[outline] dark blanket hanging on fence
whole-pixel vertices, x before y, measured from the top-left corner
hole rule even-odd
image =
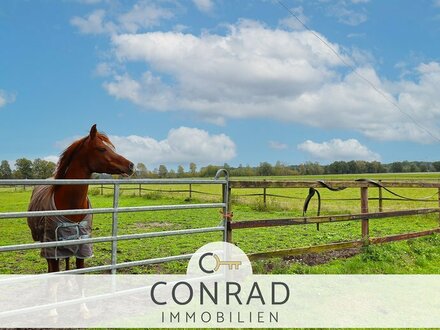
[[[318,198],[318,203],[317,216],[321,215],[320,214],[321,203],[321,199],[319,191],[312,187],[309,188],[309,193],[305,200],[303,207],[303,217],[305,217],[307,212],[308,206],[310,201],[316,193],[316,194]],[[319,230],[319,223],[317,223],[316,225],[318,232]]]
[[[307,216],[306,215],[310,201],[316,193],[318,199],[318,203],[317,216],[321,215],[320,214],[321,206],[321,198],[320,194],[318,190],[312,187],[309,188],[309,193],[305,200],[303,207],[303,216]],[[332,191],[340,191],[346,189],[346,187],[342,187],[336,188],[332,187],[325,182],[325,181],[321,180],[317,181],[320,185]],[[319,223],[317,223],[317,229],[319,232]]]

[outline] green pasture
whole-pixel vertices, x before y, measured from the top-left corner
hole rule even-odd
[[[350,258],[334,260],[321,265],[309,266],[297,261],[276,259],[255,262],[254,267],[256,272],[302,273],[440,273],[440,234],[427,237],[408,241],[368,247],[362,253]],[[360,222],[322,223],[319,231],[312,225],[234,230],[232,241],[248,253],[297,247],[360,239]],[[262,193],[262,189],[233,189],[232,194],[232,207],[234,214],[234,221],[255,219],[284,218],[302,215],[302,207],[308,192],[308,188],[294,189],[269,188],[266,193],[285,197],[268,197],[265,206],[262,196],[243,196]],[[162,211],[119,214],[119,234],[126,234],[217,226],[221,221],[220,209],[203,209],[199,210]],[[139,185],[122,185],[119,206],[182,204],[212,201],[221,202],[221,186],[192,184],[192,199],[188,191],[180,192],[174,191],[190,189],[188,184],[178,185],[143,185],[139,191]],[[222,233],[218,232],[126,241],[118,243],[118,262],[122,262],[190,253],[206,243],[222,239]],[[370,220],[370,235],[374,237],[436,228],[440,222],[438,214]],[[25,251],[0,253],[0,274],[15,273],[41,273],[46,271],[46,261],[39,256],[39,249]],[[334,192],[321,188],[322,202],[321,214],[360,213],[360,189],[350,189]],[[427,202],[384,200],[384,210],[438,207],[437,189],[401,188],[392,190],[410,198],[429,198]],[[0,246],[33,242],[25,219],[0,219]],[[351,180],[361,178],[368,178],[376,180],[437,180],[438,174],[395,175],[387,174],[378,175],[283,177],[265,178],[272,180]],[[31,193],[30,187],[0,187],[0,212],[26,211]],[[129,273],[183,273],[186,269],[186,262],[172,262],[158,265],[137,267],[120,270]],[[113,199],[111,185],[103,189],[99,186],[91,186],[89,190],[92,207],[111,207]],[[95,256],[85,262],[89,267],[110,263],[111,243],[94,244]],[[93,230],[94,237],[111,235],[111,214],[94,215]],[[369,188],[369,211],[378,211],[378,188]],[[313,200],[309,207],[308,215],[316,215],[317,201]],[[384,191],[383,198],[395,198]]]

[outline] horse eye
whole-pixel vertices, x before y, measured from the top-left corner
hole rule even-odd
[[[97,150],[101,152],[105,152],[106,150],[106,148],[100,147],[98,147]]]

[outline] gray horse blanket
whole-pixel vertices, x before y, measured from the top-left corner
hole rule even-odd
[[[87,214],[81,222],[74,222],[61,215],[57,216],[27,217],[28,226],[30,227],[34,241],[47,242],[87,238],[91,237],[92,219],[92,214]],[[53,259],[66,258],[74,256],[78,258],[88,258],[93,256],[93,248],[91,243],[84,244],[44,248],[41,249],[41,256],[47,259]],[[41,211],[56,210],[53,191],[53,187],[48,185],[34,187],[28,211]],[[90,201],[88,201],[90,209],[91,208]]]

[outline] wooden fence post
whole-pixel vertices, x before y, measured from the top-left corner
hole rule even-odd
[[[223,213],[224,224],[226,228],[225,227],[224,237],[224,241],[229,242],[227,243],[232,243],[232,228],[231,223],[232,219],[231,202],[231,187],[227,184],[223,184],[222,187],[222,200],[226,205],[227,206],[223,208],[222,214]]]
[[[102,183],[100,189],[101,187],[100,191],[100,194],[103,195],[103,185]]]
[[[192,197],[192,184],[189,184],[189,199],[193,198]]]
[[[368,187],[361,187],[361,213],[368,213]],[[369,241],[369,219],[363,219],[362,222],[361,226],[362,232],[362,241],[363,239],[365,245],[368,245]]]
[[[141,197],[142,191],[142,184],[139,184],[138,193],[139,191],[139,197]]]
[[[263,200],[264,206],[266,209],[267,205],[267,200],[266,191],[266,187],[264,187],[263,190]],[[262,180],[265,181],[266,181],[266,179]]]
[[[377,188],[379,189],[379,198],[378,196],[379,202],[379,212],[383,212],[383,194],[382,189],[381,187]],[[381,180],[379,180],[379,183],[381,183]]]
[[[439,209],[440,207],[440,188],[438,188],[438,199]],[[439,227],[440,225],[440,211],[439,213]]]

